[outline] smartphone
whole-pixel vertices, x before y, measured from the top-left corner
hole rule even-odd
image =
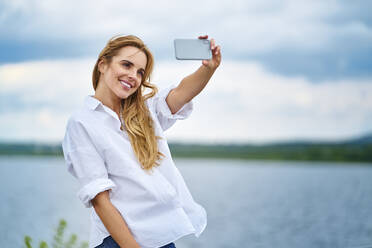
[[[204,39],[175,39],[174,41],[175,55],[176,59],[181,60],[207,60],[212,58],[212,52],[210,48],[210,40]]]

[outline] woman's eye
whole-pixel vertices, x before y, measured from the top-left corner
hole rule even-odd
[[[130,67],[130,64],[129,63],[123,63],[123,66],[128,67],[126,68]]]
[[[142,71],[139,72],[139,73],[142,78],[144,76],[144,72]]]

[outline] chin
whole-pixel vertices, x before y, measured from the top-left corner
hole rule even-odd
[[[119,98],[124,99],[126,99],[134,93],[123,93],[119,95]]]

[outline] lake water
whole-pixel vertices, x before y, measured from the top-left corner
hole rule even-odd
[[[307,162],[218,160],[204,159],[176,159],[176,164],[183,175],[195,200],[206,208],[208,215],[208,224],[206,229],[198,239],[191,235],[182,238],[176,242],[177,248],[193,248],[197,247],[230,248],[238,247],[261,248],[315,248],[331,247],[360,248],[372,247],[372,164]],[[0,157],[0,248],[15,248],[24,247],[23,240],[25,235],[30,235],[36,248],[42,239],[50,242],[60,219],[64,218],[67,222],[66,236],[77,233],[79,241],[89,239],[89,212],[76,197],[78,186],[77,182],[66,170],[63,158],[59,157]]]

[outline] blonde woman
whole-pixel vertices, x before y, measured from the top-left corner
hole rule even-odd
[[[156,86],[150,82],[154,61],[151,53],[142,40],[135,36],[129,35],[111,39],[99,55],[93,71],[93,87],[96,94],[86,96],[83,107],[72,114],[68,121],[62,146],[68,170],[79,182],[80,188],[77,194],[79,198],[87,208],[92,207],[91,213],[90,248],[96,247],[149,248],[165,247],[170,248],[175,246],[173,242],[185,235],[193,234],[197,237],[204,231],[207,222],[205,209],[194,201],[182,176],[173,161],[163,132],[172,126],[177,119],[185,119],[192,110],[192,99],[201,92],[221,62],[220,48],[211,38],[212,59],[203,61],[199,69],[182,80],[177,87],[170,87],[158,92]],[[200,36],[199,39],[207,39],[207,36]]]

